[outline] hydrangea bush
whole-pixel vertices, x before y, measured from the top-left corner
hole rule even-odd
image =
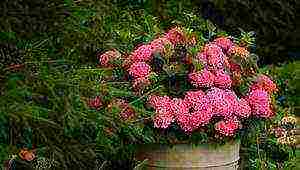
[[[151,135],[152,142],[161,142],[164,135],[170,137],[170,132],[175,135],[168,139],[169,142],[177,142],[184,141],[200,134],[208,139],[226,139],[236,137],[240,129],[247,128],[243,126],[243,122],[252,119],[257,119],[264,121],[273,117],[275,113],[272,97],[277,90],[276,84],[267,75],[259,74],[257,70],[256,62],[257,56],[249,51],[247,47],[239,45],[234,37],[218,35],[206,41],[202,41],[192,32],[181,27],[174,27],[162,35],[158,36],[150,42],[139,45],[129,54],[121,54],[114,49],[106,52],[98,56],[100,67],[114,69],[119,68],[123,70],[126,82],[130,82],[129,91],[140,98],[133,100],[128,98],[116,103],[111,102],[108,106],[116,105],[120,110],[119,115],[120,119],[124,121],[127,127],[138,126],[143,133],[147,131],[153,131],[146,133]],[[136,101],[140,101],[138,105],[133,106]],[[185,136],[181,139],[179,136]]]

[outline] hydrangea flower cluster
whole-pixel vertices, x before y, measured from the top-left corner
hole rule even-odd
[[[212,87],[214,83],[215,78],[214,74],[213,74],[209,71],[206,69],[204,69],[198,72],[193,72],[188,75],[190,81],[192,85],[194,85],[196,87]]]
[[[230,49],[232,48],[234,44],[233,43],[229,38],[224,37],[221,37],[217,38],[213,41],[214,43],[215,44],[220,47],[221,47],[221,48],[225,54],[226,53],[227,53],[229,49]]]
[[[248,95],[247,98],[248,101],[252,110],[252,113],[257,116],[267,118],[273,116],[274,113],[273,112],[271,108],[271,100],[269,95],[266,91],[259,89],[255,90],[251,90]]]
[[[246,118],[250,117],[252,111],[250,106],[247,100],[243,98],[239,100],[239,104],[236,109],[237,109],[236,112],[236,116],[240,117],[241,118]]]
[[[190,73],[189,76],[189,80],[193,86],[198,87],[211,87],[213,86],[221,88],[227,89],[231,88],[232,82],[231,78],[229,74],[223,70],[218,70],[213,73],[204,68],[202,71],[194,72]]]
[[[213,43],[208,43],[210,44],[206,44],[203,50],[204,55],[206,56],[206,60],[207,66],[205,66],[209,68],[209,70],[214,70],[223,69],[224,67],[225,57],[226,57],[222,50],[222,48],[217,45]]]
[[[185,93],[184,99],[176,98],[172,100],[167,96],[162,97],[160,96],[151,96],[149,99],[149,104],[155,109],[156,113],[154,120],[154,126],[158,128],[168,128],[172,122],[176,122],[185,132],[189,133],[197,129],[210,123],[213,116],[218,116],[224,118],[219,124],[215,126],[217,131],[224,135],[228,136],[232,136],[239,127],[239,123],[238,119],[248,118],[251,113],[251,109],[248,103],[245,99],[238,99],[234,92],[230,90],[225,90],[217,88],[213,88],[206,93],[200,90],[196,91],[189,91]]]
[[[230,75],[223,70],[217,70],[216,72],[215,70],[215,74],[214,85],[217,87],[227,89],[231,88],[232,81]]]
[[[264,75],[259,75],[261,76],[258,76],[254,84],[252,84],[250,88],[251,90],[252,91],[258,89],[264,90],[270,94],[277,91],[278,90],[276,85],[268,76]]]
[[[141,78],[148,77],[149,73],[150,75],[151,69],[151,68],[147,63],[143,62],[137,62],[133,64],[132,64],[130,68],[129,69],[129,74],[134,78],[136,79]]]
[[[173,45],[170,41],[169,39],[165,38],[158,38],[154,40],[150,43],[152,48],[153,48],[153,51],[151,52],[155,52],[164,53],[165,47],[169,45],[171,47],[173,47]]]
[[[126,69],[132,78],[132,85],[134,89],[143,89],[151,84],[150,78],[153,75],[165,75],[153,73],[158,70],[151,65],[155,63],[154,53],[161,54],[163,62],[161,63],[162,69],[159,73],[166,73],[169,77],[168,81],[171,81],[170,75],[175,75],[178,73],[184,73],[187,78],[186,80],[192,85],[193,89],[188,88],[182,95],[174,97],[168,96],[151,95],[148,99],[148,103],[155,111],[153,118],[154,128],[167,129],[173,124],[177,124],[185,133],[190,134],[194,131],[217,121],[214,125],[215,132],[224,136],[232,136],[238,131],[241,126],[241,120],[254,116],[264,118],[269,118],[275,114],[272,108],[271,97],[272,93],[277,91],[276,84],[268,77],[264,75],[260,75],[251,85],[247,94],[243,96],[235,92],[241,81],[244,69],[241,64],[235,59],[238,57],[245,62],[250,53],[245,47],[240,47],[233,42],[229,37],[219,37],[208,43],[195,56],[187,52],[189,47],[196,47],[197,41],[195,36],[189,38],[181,28],[176,27],[170,30],[161,37],[156,38],[148,44],[144,44],[135,49],[129,56],[126,63]],[[105,67],[112,58],[112,53],[104,53],[100,61]],[[129,119],[134,113],[132,110],[124,109],[121,114],[122,119]],[[121,102],[120,106],[128,108],[130,107]],[[177,69],[171,69],[174,64]],[[168,53],[174,51],[174,55]],[[167,46],[172,48],[167,50]],[[180,64],[185,65],[182,68]],[[182,79],[178,80],[173,81],[181,81]]]
[[[119,58],[121,58],[121,53],[119,52],[115,49],[108,51],[100,55],[98,55],[98,59],[101,66],[106,67],[110,67],[114,65],[113,62],[115,60]]]
[[[217,132],[218,131],[221,134],[225,136],[233,136],[238,128],[239,128],[240,124],[240,122],[236,120],[230,120],[226,121],[221,121],[215,124],[215,128]]]
[[[213,108],[213,114],[219,116],[224,117],[224,119],[229,119],[233,117],[236,112],[236,110],[235,110],[239,104],[238,99],[234,92],[230,90],[225,90],[217,88],[211,88],[207,93],[207,95],[209,99],[209,101]]]
[[[158,96],[151,96],[149,99],[149,103],[154,109],[155,107],[156,114],[154,118],[154,127],[159,128],[167,128],[174,120],[174,116],[173,101],[167,96],[162,96],[164,97]]]
[[[185,39],[185,37],[181,29],[179,28],[174,28],[170,30],[164,35],[165,36],[153,40],[153,41],[148,44],[143,45],[139,46],[136,50],[134,50],[130,57],[130,60],[133,62],[147,62],[151,61],[153,57],[153,53],[158,52],[163,52],[165,48],[165,46],[169,45],[171,46],[175,45],[179,43],[183,43]]]
[[[252,112],[255,116],[267,118],[274,116],[274,112],[272,108],[271,98],[271,94],[277,91],[277,88],[275,83],[268,77],[264,75],[259,75],[261,76],[258,76],[254,83],[250,86],[248,95],[246,97],[251,107],[252,111]]]
[[[191,84],[198,88],[199,87],[211,87],[213,86],[221,88],[227,89],[231,88],[232,83],[232,79],[227,71],[230,66],[228,51],[234,46],[233,42],[228,38],[224,37],[218,37],[220,38],[216,38],[213,42],[206,44],[201,52],[197,54],[196,58],[204,67],[205,68],[201,71],[192,72],[189,76]]]
[[[188,128],[189,129],[186,129],[182,128],[186,131],[192,131],[199,128],[199,127],[207,125],[211,119],[213,115],[212,112],[212,108],[210,104],[209,105],[209,101],[203,92],[201,91],[196,92],[192,91],[193,92],[187,92],[186,97],[185,95],[184,101],[186,104],[188,108],[188,114],[183,114],[181,113],[177,114],[177,120],[181,126],[183,125]],[[188,122],[184,121],[182,123],[179,118],[183,116],[183,117],[188,116],[189,120]]]
[[[130,59],[133,61],[138,62],[147,62],[151,60],[152,58],[152,54],[153,46],[152,48],[151,44],[146,44],[148,45],[142,45],[135,50],[131,55]]]
[[[212,117],[212,109],[209,103],[209,100],[205,97],[205,93],[201,91],[191,91],[186,93],[184,99],[178,98],[173,98],[172,100],[166,96],[162,97],[158,96],[151,96],[149,99],[149,104],[155,109],[156,113],[154,120],[154,126],[158,128],[168,128],[171,123],[175,121],[185,132],[191,132],[196,129],[202,126],[207,125]]]
[[[182,30],[179,28],[174,28],[170,30],[163,36],[153,40],[153,41],[148,44],[143,45],[139,46],[136,50],[135,49],[128,59],[130,64],[128,71],[130,75],[134,78],[133,84],[134,88],[139,86],[136,84],[141,84],[139,83],[144,82],[142,83],[148,85],[150,84],[148,78],[151,72],[151,68],[148,64],[152,61],[154,52],[155,53],[159,53],[163,54],[165,51],[166,46],[170,46],[171,48],[175,45],[179,43],[183,43],[185,41],[185,37]]]
[[[176,27],[171,29],[165,34],[164,38],[168,39],[172,44],[184,43],[186,38],[186,37],[183,32],[181,28]]]

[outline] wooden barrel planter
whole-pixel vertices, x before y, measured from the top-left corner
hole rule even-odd
[[[136,158],[141,161],[146,160],[145,165],[147,169],[152,170],[157,170],[161,169],[168,170],[186,170],[190,169],[205,170],[237,170],[238,168],[240,142],[231,142],[224,145],[216,146],[208,145],[198,145],[180,144],[176,144],[172,146],[160,145],[143,145],[139,147],[136,154]]]

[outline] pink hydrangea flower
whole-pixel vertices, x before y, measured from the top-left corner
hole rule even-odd
[[[210,105],[207,98],[204,96],[202,91],[198,91],[200,92],[190,92],[188,95],[190,96],[185,96],[184,100],[180,99],[178,99],[174,102],[175,109],[174,107],[175,117],[176,121],[181,128],[186,132],[189,133],[196,129],[197,129],[201,126],[207,125],[211,119],[213,115],[212,114],[211,106]],[[195,98],[192,97],[195,96]]]
[[[212,104],[214,114],[217,115],[223,115],[223,112],[229,112],[230,106],[227,106],[227,104],[225,100],[224,101],[225,95],[225,91],[221,89],[217,88],[213,88],[209,90],[208,90],[206,95],[210,101],[211,106]]]
[[[149,104],[154,108],[156,113],[154,119],[153,118],[154,123],[154,127],[159,128],[164,128],[162,129],[168,128],[170,124],[174,121],[174,104],[172,100],[167,96],[151,96],[148,101]]]
[[[177,123],[181,128],[182,130],[186,132],[190,132],[194,130],[193,126],[190,120],[191,116],[189,112],[189,107],[187,102],[181,99],[174,99],[174,109],[175,119]]]
[[[172,100],[166,96],[151,96],[148,101],[151,106],[156,110],[156,114],[154,118],[154,126],[158,128],[167,128],[175,119],[179,126],[186,132],[191,132],[201,126],[208,124],[213,115],[212,114],[212,109],[207,98],[205,96],[204,92],[200,91],[191,91],[186,94],[185,99],[179,99],[175,98]]]
[[[235,109],[238,105],[238,99],[234,92],[230,90],[224,90],[217,88],[211,88],[207,93],[207,97],[212,107],[213,116],[214,115],[216,115],[224,117],[225,119],[230,118],[234,115],[235,111]]]
[[[167,104],[171,102],[171,99],[167,96],[162,96],[152,95],[150,96],[149,96],[148,100],[148,104],[150,104],[150,106],[157,110],[160,110],[160,108],[164,108],[165,106],[165,104]]]
[[[153,47],[149,44],[147,45],[142,45],[140,46],[131,54],[130,59],[132,62],[147,62],[151,60],[152,59]]]
[[[197,102],[190,103],[192,107],[190,111],[190,112],[192,115],[192,121],[195,128],[196,129],[200,126],[202,126],[207,125],[213,116],[212,110],[212,106],[210,105],[209,100],[206,96],[205,96],[198,98]]]
[[[160,53],[164,52],[165,48],[166,45],[170,45],[172,48],[172,43],[166,38],[156,38],[158,39],[154,39],[150,44],[152,48],[152,52],[160,52]]]
[[[231,118],[231,120],[234,116],[234,113],[238,112],[236,111],[236,107],[237,109],[240,105],[239,99],[233,90],[226,89],[225,92],[225,98],[224,98],[225,100],[232,109],[231,110],[231,114],[230,112],[227,116],[226,113],[224,116],[227,120],[227,118]]]
[[[268,76],[264,75],[260,75],[256,80],[254,84],[251,85],[250,90],[252,90],[261,89],[266,91],[270,94],[277,91],[278,90],[276,85]]]
[[[239,105],[240,106],[236,107],[236,113],[235,111],[236,116],[240,117],[241,118],[248,118],[251,114],[251,108],[247,100],[243,99],[240,99],[239,101]]]
[[[214,70],[223,69],[224,67],[225,57],[226,57],[223,52],[221,48],[218,46],[212,43],[208,44],[206,44],[203,51],[206,55],[207,57],[207,61],[208,67],[210,70]]]
[[[190,91],[186,92],[184,99],[187,103],[193,106],[199,102],[197,101],[200,101],[205,95],[205,93],[201,90],[197,90],[199,91]]]
[[[166,33],[164,37],[164,38],[168,39],[171,43],[175,45],[176,44],[180,43],[184,43],[185,39],[184,33],[183,32],[180,28],[176,27],[174,28],[173,28]]]
[[[203,69],[202,71],[197,72],[193,72],[188,75],[189,79],[189,80],[193,86],[198,87],[211,87],[213,85],[215,76],[209,71],[207,69]]]
[[[231,88],[232,82],[230,75],[229,75],[223,70],[218,70],[213,73],[215,73],[214,84],[217,87],[227,89]]]
[[[240,126],[240,122],[236,120],[228,120],[226,121],[221,121],[215,124],[215,129],[218,133],[223,135],[226,136],[233,136],[237,130],[238,130]]]
[[[222,48],[222,49],[224,52],[225,54],[233,45],[233,43],[229,38],[225,37],[218,37],[220,38],[216,38],[213,42],[215,44]]]
[[[137,62],[133,64],[132,64],[128,71],[130,72],[128,73],[136,79],[139,78],[148,77],[148,75],[149,75],[151,71],[151,67],[147,64],[144,62]]]
[[[207,66],[207,57],[206,53],[202,52],[201,52],[197,54],[196,59],[200,62],[205,66]]]
[[[187,113],[189,112],[189,108],[190,108],[189,104],[186,100],[179,98],[174,98],[173,101],[173,105],[174,113],[175,115],[179,115],[183,113]]]
[[[252,114],[259,117],[268,118],[273,116],[274,114],[271,108],[271,100],[267,92],[263,90],[259,89],[250,91],[247,97],[247,101],[248,101],[252,111]]]
[[[170,124],[174,121],[174,116],[170,111],[166,112],[163,112],[162,110],[158,110],[157,109],[156,114],[153,120],[154,124],[155,129],[156,128],[160,128],[164,129],[168,128]]]
[[[112,63],[111,62],[116,59],[121,57],[121,55],[117,50],[113,49],[113,50],[108,51],[98,56],[99,61],[100,65],[104,67],[108,67],[112,66]]]
[[[188,105],[189,107],[189,111],[191,115],[191,121],[194,128],[195,129],[196,129],[200,126],[203,126],[209,123],[210,119],[213,117],[212,108],[207,97],[203,91],[199,90],[200,91],[190,91],[186,93],[184,100]]]

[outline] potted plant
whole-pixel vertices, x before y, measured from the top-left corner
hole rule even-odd
[[[118,121],[114,121],[111,128],[103,127],[104,133],[108,136],[114,136],[115,132],[122,136],[125,145],[134,143],[137,149],[135,156],[136,160],[146,160],[146,166],[151,169],[237,169],[239,157],[239,135],[242,130],[249,127],[243,126],[244,122],[255,120],[263,121],[267,120],[275,115],[272,99],[273,93],[277,91],[277,87],[269,77],[258,73],[256,62],[257,56],[249,51],[249,45],[251,45],[251,34],[237,39],[223,34],[217,34],[212,37],[204,38],[204,34],[194,33],[190,30],[179,27],[175,27],[149,42],[136,47],[129,55],[123,54],[114,49],[98,55],[101,68],[112,68],[111,77],[105,80],[101,87],[101,92],[107,94],[93,101],[103,105],[103,113],[119,119],[122,123],[118,125]],[[123,89],[123,93],[119,94],[116,88],[111,88],[117,84],[119,89]]]

